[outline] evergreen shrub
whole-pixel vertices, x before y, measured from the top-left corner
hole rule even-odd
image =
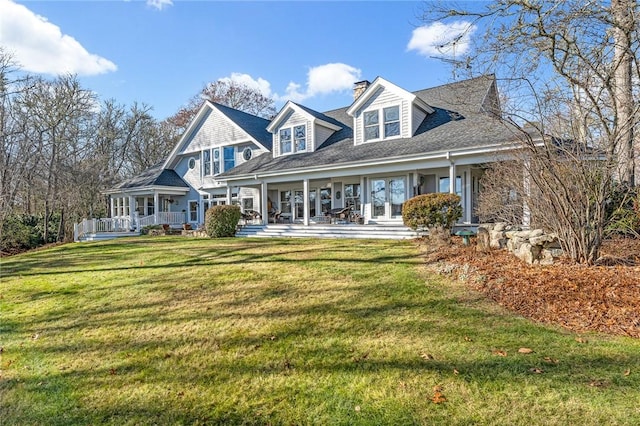
[[[241,211],[239,206],[229,205],[218,205],[208,209],[205,216],[205,229],[208,236],[212,238],[231,237],[235,236],[237,224],[241,217]]]

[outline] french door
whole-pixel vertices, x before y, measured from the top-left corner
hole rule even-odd
[[[371,180],[371,185],[372,217],[375,219],[396,219],[401,218],[402,212],[402,206],[406,199],[406,179],[403,177],[390,177],[388,178],[375,178]]]

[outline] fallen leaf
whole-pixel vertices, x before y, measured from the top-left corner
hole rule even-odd
[[[507,352],[503,350],[495,350],[492,352],[496,355],[500,356],[505,357],[507,356]]]
[[[543,360],[548,363],[554,364],[558,364],[560,360],[549,357],[544,357]]]
[[[356,405],[354,409],[356,412],[360,412],[361,411],[361,407],[358,405],[357,406]]]
[[[431,399],[435,404],[440,404],[446,402],[446,397],[440,392],[435,392]]]
[[[603,388],[601,387],[606,387],[608,386],[608,382],[606,380],[594,379],[596,380],[592,380],[589,384],[589,386],[594,387]]]
[[[458,370],[454,368],[453,372],[456,376],[457,374],[458,376],[459,372]]]
[[[464,335],[464,340],[468,342],[473,342],[473,339],[469,338],[471,337],[465,336]]]
[[[543,373],[543,370],[539,368],[534,368],[536,367],[529,369],[529,371],[535,374],[539,374]]]
[[[631,371],[630,368],[626,370],[625,370],[623,374],[625,376],[629,376]]]
[[[443,389],[441,385],[436,385],[433,387],[433,391],[436,392],[442,392]]]
[[[588,340],[581,337],[576,337],[575,340],[576,342],[581,343],[587,343],[588,341]]]
[[[426,353],[421,353],[420,357],[426,360],[430,360],[434,359],[433,355]]]
[[[522,348],[519,348],[518,353],[525,354],[530,354],[534,352],[532,349],[524,347],[520,347]]]
[[[117,373],[117,372],[115,368],[111,368],[109,371],[109,374],[112,375],[116,375]]]

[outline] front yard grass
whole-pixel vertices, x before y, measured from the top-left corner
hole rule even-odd
[[[453,280],[428,274],[413,242],[280,239],[191,239],[176,237],[142,237],[98,243],[73,244],[2,259],[0,277],[0,425],[146,424],[449,424],[567,425],[640,424],[640,341],[628,338],[579,334],[533,323],[505,311]],[[532,353],[519,353],[519,348],[530,348]]]

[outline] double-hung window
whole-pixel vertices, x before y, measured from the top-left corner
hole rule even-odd
[[[386,138],[400,135],[400,123],[399,106],[394,106],[392,107],[388,107],[383,109],[384,121],[384,137]]]
[[[203,174],[206,176],[211,175],[211,151],[209,149],[202,151],[203,157],[202,155],[203,167]]]
[[[386,108],[367,111],[363,112],[364,132],[364,140],[367,141],[371,140],[384,139],[400,135],[400,115],[399,106],[384,107]]]
[[[285,128],[280,130],[279,134],[280,138],[280,154],[292,153],[291,128]]]
[[[380,138],[379,125],[379,119],[378,110],[373,111],[368,111],[364,112],[364,131],[365,141],[376,139]]]
[[[296,152],[305,151],[306,149],[306,125],[300,125],[293,128],[294,131],[295,149]]]
[[[306,125],[299,125],[291,127],[284,128],[279,131],[280,147],[280,154],[286,154],[296,152],[301,152],[306,151],[307,147],[306,140]]]
[[[214,148],[213,151],[213,174],[216,175],[220,173],[220,149],[218,148]]]

